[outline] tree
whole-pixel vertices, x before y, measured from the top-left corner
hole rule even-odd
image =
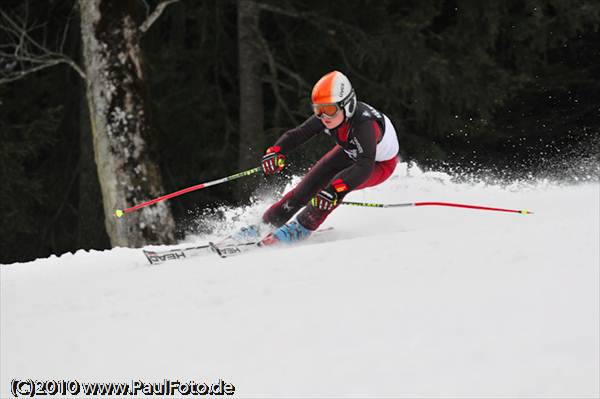
[[[70,14],[59,40],[53,41],[48,32],[49,21],[31,24],[29,20],[30,10],[28,1],[12,6],[13,14],[0,10],[0,29],[3,39],[0,49],[0,85],[22,79],[36,72],[61,64],[68,65],[85,81],[97,172],[101,188],[106,230],[113,245],[139,246],[149,242],[169,243],[174,240],[174,222],[169,209],[163,204],[117,221],[113,213],[116,208],[123,208],[163,192],[161,178],[150,143],[151,127],[148,109],[143,57],[139,44],[139,37],[148,30],[168,5],[180,0],[161,0],[151,14],[148,9],[145,21],[138,27],[135,19],[136,1],[132,0],[112,5],[110,1],[80,1],[81,33],[84,50],[84,68],[65,53],[64,48],[69,34]],[[82,174],[81,178],[90,178]]]
[[[147,103],[146,82],[143,57],[139,41],[142,32],[136,23],[134,1],[79,0],[85,69],[87,77],[87,96],[94,141],[95,155],[106,217],[105,225],[113,246],[140,246],[150,242],[168,243],[173,241],[175,227],[171,212],[165,203],[159,203],[118,219],[113,215],[116,208],[125,208],[162,193],[162,179],[149,141],[151,126]],[[146,30],[150,25],[144,24]]]
[[[243,170],[256,166],[257,160],[263,148],[264,135],[263,130],[263,95],[261,73],[262,60],[259,39],[261,35],[259,28],[259,16],[260,10],[257,4],[251,0],[238,0],[238,40],[240,93],[239,130],[240,134],[239,145],[239,167]]]

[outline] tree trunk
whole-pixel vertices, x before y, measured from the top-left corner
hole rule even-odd
[[[96,164],[94,158],[94,152],[93,141],[88,104],[86,97],[86,83],[84,79],[77,78],[76,82],[73,83],[72,90],[76,90],[78,103],[77,112],[70,114],[71,119],[77,114],[77,125],[76,130],[79,136],[79,158],[78,205],[77,248],[89,250],[94,249],[98,250],[110,248],[110,241],[104,226],[105,217],[102,203],[102,199]],[[73,36],[69,41],[75,44],[69,55],[79,65],[83,65],[81,29],[79,24],[77,29],[69,29],[69,35]],[[77,19],[78,25],[81,20]]]
[[[100,187],[98,180],[98,174],[94,156],[93,140],[88,107],[85,97],[85,83],[80,78],[78,86],[78,90],[81,94],[79,117],[80,135],[80,148],[79,163],[80,167],[79,178],[79,202],[78,213],[79,217],[78,236],[78,242],[77,247],[83,249],[106,249],[110,244],[104,225],[105,218]]]
[[[238,0],[238,37],[240,92],[239,155],[239,165],[241,170],[255,167],[264,148],[263,119],[263,97],[261,71],[261,60],[259,42],[256,36],[260,34],[259,27],[259,15],[260,11],[256,3],[250,0]]]
[[[113,246],[140,246],[150,243],[169,243],[174,241],[174,222],[170,210],[164,202],[130,213],[119,219],[114,216],[115,209],[123,209],[157,196],[163,193],[161,176],[149,145],[150,129],[143,62],[139,41],[139,31],[133,15],[135,0],[79,0],[84,61],[87,78],[87,97],[94,144],[94,153],[102,195],[106,230]]]

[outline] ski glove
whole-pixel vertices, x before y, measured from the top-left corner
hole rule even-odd
[[[333,210],[336,206],[338,202],[338,195],[334,190],[330,189],[325,189],[320,191],[317,195],[310,200],[310,204],[314,207],[320,210],[325,211],[329,211]]]
[[[265,154],[262,158],[262,167],[263,171],[266,175],[270,175],[278,173],[284,169],[286,156],[280,153],[280,146],[273,146],[268,148]]]
[[[343,193],[349,190],[348,185],[340,178],[332,182],[330,186],[322,190],[314,197],[310,200],[310,204],[314,207],[324,211],[330,211],[334,209],[337,205],[339,201],[338,193]]]

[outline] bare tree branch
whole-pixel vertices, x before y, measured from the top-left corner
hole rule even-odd
[[[261,10],[270,12],[276,14],[282,15],[294,18],[305,18],[310,15],[309,13],[296,11],[297,10],[290,10],[264,3],[257,3],[257,7]]]
[[[70,16],[62,33],[57,51],[52,51],[47,44],[47,35],[45,24],[30,24],[28,20],[29,9],[26,1],[23,16],[16,14],[10,15],[0,9],[0,33],[4,35],[5,42],[0,47],[0,84],[16,81],[38,71],[61,64],[69,65],[83,80],[86,76],[81,67],[72,59],[63,53],[64,46],[66,42],[67,32],[70,27]],[[44,29],[41,42],[33,37],[33,32]]]
[[[67,20],[65,28],[63,31],[61,43],[59,45],[59,52],[63,52],[64,51],[64,47],[67,40],[67,34],[70,28],[70,24],[73,18],[73,16],[77,10],[77,2],[74,2],[68,17]]]
[[[266,79],[271,85],[276,99],[279,104],[287,115],[290,120],[292,124],[297,125],[299,121],[292,113],[283,98],[279,89],[277,74],[277,67],[275,62],[275,58],[265,38],[257,31],[256,36],[260,41],[262,49],[267,59],[270,73],[270,77]]]
[[[286,66],[280,63],[276,63],[276,67],[280,70],[285,73],[296,81],[299,86],[299,87],[310,90],[312,87],[308,82],[297,73],[290,69]]]
[[[0,85],[18,80],[28,75],[53,66],[59,63],[46,63],[48,64],[39,65],[35,67],[24,70],[20,70],[9,74],[5,77],[0,77]]]
[[[335,31],[347,32],[347,33],[361,37],[367,36],[361,28],[334,18],[318,14],[312,11],[299,11],[295,9],[287,9],[264,3],[257,3],[257,7],[262,11],[268,12],[293,18],[301,19],[318,29],[328,34],[335,34]]]
[[[146,10],[146,19],[149,16],[150,12],[150,7],[147,1],[148,0],[141,0]]]
[[[173,3],[179,2],[181,0],[162,0],[157,6],[151,14],[145,20],[140,27],[140,32],[143,34],[147,32],[150,28],[162,14],[169,5]]]
[[[340,52],[348,69],[356,73],[356,71],[346,57],[342,45],[341,47],[335,38],[342,37],[352,37],[354,42],[358,42],[365,43],[365,48],[367,48],[368,40],[368,36],[361,28],[327,16],[318,14],[312,11],[300,11],[293,8],[283,8],[264,3],[257,3],[257,7],[262,11],[292,18],[300,19],[313,26],[318,30],[324,32],[324,37],[332,41],[335,47],[340,48]],[[286,74],[297,82],[300,87],[307,88],[311,87],[300,75],[275,60],[269,60],[272,65],[273,61],[277,69]]]

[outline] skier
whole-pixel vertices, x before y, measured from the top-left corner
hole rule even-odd
[[[319,160],[304,177],[301,182],[267,210],[262,217],[263,221],[276,229],[262,241],[266,244],[281,242],[289,243],[309,237],[350,192],[381,184],[392,174],[397,164],[399,147],[396,132],[389,118],[368,104],[358,101],[356,94],[348,78],[339,71],[333,71],[323,76],[315,85],[312,91],[311,102],[314,114],[298,126],[285,132],[266,152],[262,158],[262,167],[265,174],[269,175],[281,172],[284,168],[287,154],[314,136],[323,133],[331,136],[337,144]],[[251,226],[245,233],[255,232],[258,236],[257,226]],[[305,208],[291,222],[290,220],[301,208]]]

